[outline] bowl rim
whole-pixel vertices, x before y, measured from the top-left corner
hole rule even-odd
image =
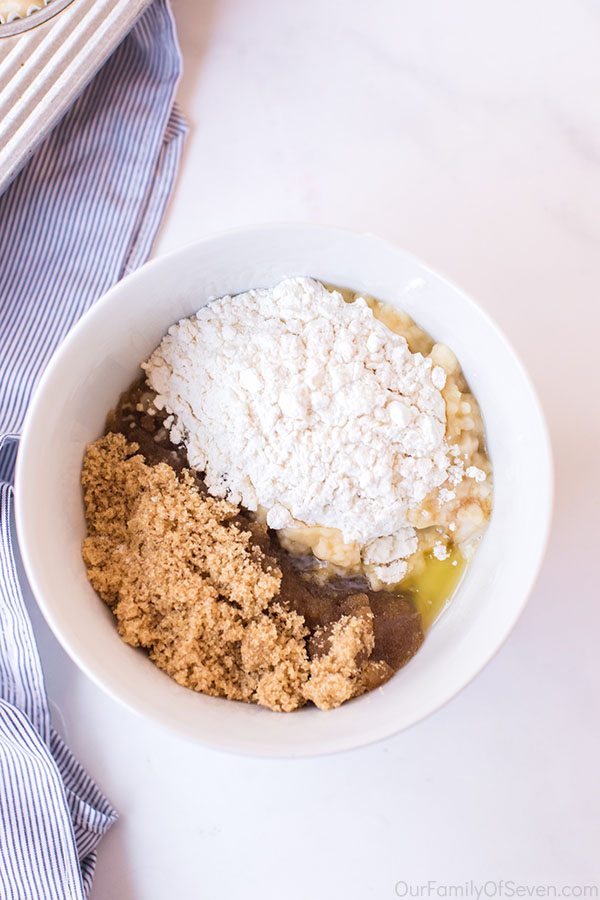
[[[474,679],[497,654],[512,632],[526,605],[545,558],[553,516],[554,494],[554,468],[551,442],[543,407],[533,382],[515,349],[502,330],[487,312],[474,299],[452,280],[397,244],[374,233],[318,224],[286,222],[268,222],[235,227],[208,234],[148,261],[134,271],[127,274],[102,295],[79,319],[53,353],[30,398],[21,435],[15,470],[15,517],[17,537],[24,569],[33,595],[44,618],[63,649],[87,677],[120,705],[191,742],[212,749],[263,758],[310,758],[358,749],[387,739],[418,724],[451,701]],[[174,263],[178,257],[213,241],[273,230],[320,232],[323,237],[344,236],[371,239],[404,256],[435,281],[440,282],[456,294],[492,328],[501,342],[528,388],[539,417],[541,443],[545,457],[542,462],[547,471],[545,495],[546,503],[545,517],[541,523],[535,563],[530,566],[527,579],[518,587],[521,598],[494,644],[493,650],[453,687],[439,692],[408,725],[396,725],[392,722],[380,727],[376,735],[357,732],[354,739],[343,740],[322,749],[293,751],[288,746],[259,749],[253,744],[244,744],[243,740],[227,738],[220,740],[194,733],[179,722],[169,722],[129,696],[125,696],[114,689],[71,643],[63,633],[40,587],[27,543],[26,512],[22,499],[24,492],[19,489],[26,469],[29,440],[46,387],[64,354],[78,341],[80,333],[122,289],[124,283],[131,284],[146,277],[152,270]]]
[[[34,28],[38,27],[53,18],[69,6],[74,0],[49,0],[46,5],[24,16],[14,19],[9,22],[0,24],[0,39],[19,35]]]

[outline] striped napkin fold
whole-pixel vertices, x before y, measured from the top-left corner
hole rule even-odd
[[[116,819],[116,813],[52,727],[41,664],[19,586],[12,545],[13,473],[20,429],[33,388],[53,352],[75,322],[112,285],[147,259],[172,189],[187,128],[173,101],[181,70],[181,58],[168,0],[155,0],[0,200],[0,898],[27,900],[84,898],[91,886],[99,840]]]

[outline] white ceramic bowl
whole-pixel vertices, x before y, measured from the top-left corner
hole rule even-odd
[[[16,510],[19,541],[28,578],[44,616],[66,651],[88,676],[123,704],[204,745],[242,753],[278,756],[312,755],[352,748],[389,736],[419,721],[451,698],[479,672],[507,637],[523,608],[542,559],[551,514],[552,470],[548,433],[532,385],[511,347],[486,314],[459,289],[403,251],[375,237],[310,226],[260,226],[221,234],[152,262],[119,283],[84,316],[58,350],[37,387],[24,428],[16,470]],[[175,684],[140,652],[119,640],[113,617],[89,585],[80,552],[85,526],[79,477],[84,447],[102,433],[106,414],[137,374],[138,368],[173,322],[194,312],[210,298],[274,284],[285,276],[302,274],[368,293],[408,311],[436,340],[445,342],[455,351],[483,412],[494,471],[495,493],[492,521],[453,601],[431,629],[417,656],[383,687],[326,713],[311,707],[289,714],[197,694]]]

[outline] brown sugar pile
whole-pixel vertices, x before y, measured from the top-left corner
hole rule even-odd
[[[371,657],[377,637],[373,611],[365,593],[345,594],[339,605],[340,616],[334,621],[312,627],[290,599],[297,595],[289,573],[272,551],[266,528],[242,518],[235,506],[206,494],[199,479],[187,469],[179,473],[166,462],[148,466],[136,443],[129,443],[122,434],[108,433],[87,448],[81,473],[88,533],[83,545],[83,556],[91,584],[115,615],[120,636],[132,646],[146,648],[152,661],[180,684],[211,695],[258,703],[274,710],[291,711],[310,701],[326,710],[385,681],[398,666]],[[423,638],[419,626],[413,629],[401,665],[415,652]]]

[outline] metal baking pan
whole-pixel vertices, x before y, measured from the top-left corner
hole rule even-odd
[[[64,113],[111,52],[127,33],[150,0],[49,0],[48,5],[24,18],[0,25],[0,193],[4,189],[25,163],[40,142]]]

